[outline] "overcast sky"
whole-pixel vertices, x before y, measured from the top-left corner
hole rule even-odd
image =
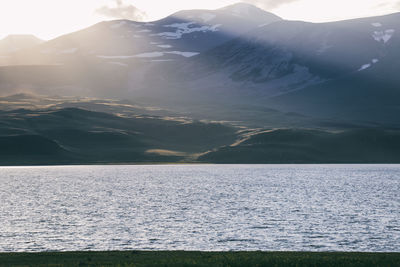
[[[238,2],[238,0],[0,0],[0,39],[9,34],[33,34],[43,39],[51,39],[63,34],[78,30],[103,20],[123,18],[146,21],[156,20],[182,9],[214,9]],[[323,22],[386,14],[400,11],[400,0],[242,0],[256,5],[287,19],[317,22]]]

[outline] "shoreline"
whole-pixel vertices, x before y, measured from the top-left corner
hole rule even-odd
[[[43,164],[11,165],[4,165],[0,164],[0,168],[25,167],[68,167],[91,166],[156,166],[179,165],[196,165],[200,166],[205,165],[214,165],[218,166],[229,165],[252,165],[259,166],[263,165],[280,166],[288,165],[290,166],[303,165],[301,166],[307,165],[311,166],[320,165],[327,165],[331,166],[348,165],[400,165],[400,161],[399,163],[226,163],[188,162],[148,162],[150,163],[142,162],[134,162],[132,163],[101,163],[63,164]]]

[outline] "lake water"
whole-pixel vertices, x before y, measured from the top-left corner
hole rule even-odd
[[[400,251],[400,165],[154,165],[143,166],[103,166],[7,167],[0,168],[0,251],[33,251],[120,250],[254,250],[277,251],[281,250],[302,251]]]

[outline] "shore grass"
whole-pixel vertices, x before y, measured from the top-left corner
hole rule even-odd
[[[327,252],[319,253],[315,252],[195,252],[173,251],[110,251],[108,252],[56,252],[34,253],[0,253],[0,266],[77,266],[179,266],[228,266],[232,267],[239,266],[325,266],[391,266],[395,267],[400,266],[400,253],[349,253],[335,252],[331,253]]]

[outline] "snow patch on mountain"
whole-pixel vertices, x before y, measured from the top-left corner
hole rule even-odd
[[[158,47],[163,48],[172,48],[172,45],[157,45]]]
[[[188,22],[184,23],[175,23],[167,25],[164,25],[164,27],[168,27],[181,29],[182,30],[188,30],[190,25],[195,24],[195,22]]]
[[[162,57],[166,54],[171,54],[180,55],[184,57],[192,57],[199,54],[198,52],[190,52],[174,51],[164,52],[154,51],[156,52],[151,52],[143,53],[135,55],[123,55],[113,56],[97,55],[98,58],[107,59],[121,59],[140,58],[151,58]]]
[[[164,56],[164,53],[162,52],[149,52],[147,53],[143,53],[136,55],[135,56],[135,57],[140,58],[147,58],[160,57]]]
[[[371,63],[364,64],[357,70],[360,71],[364,70],[370,67],[374,64],[378,63],[379,61],[379,59],[375,58],[371,60]]]
[[[393,29],[387,29],[389,30],[379,31],[374,31],[374,34],[373,32],[372,36],[376,41],[381,42],[387,43],[392,37],[395,32],[395,30]]]
[[[377,27],[382,27],[382,24],[378,22],[374,22],[376,23],[371,23],[372,26]]]
[[[362,65],[358,71],[361,71],[369,68],[370,66],[371,68],[371,64],[370,63]]]
[[[153,34],[151,35],[154,36],[159,36],[165,39],[180,39],[182,36],[183,35],[175,32],[161,32],[163,33]]]
[[[197,24],[194,22],[189,22],[185,23],[175,23],[168,25],[164,25],[164,27],[172,28],[176,28],[176,32],[163,32],[156,34],[151,35],[154,36],[160,36],[164,38],[165,39],[178,39],[182,38],[183,35],[188,34],[195,32],[216,32],[221,25],[222,24],[210,25],[206,25],[199,27],[189,27],[192,25]]]
[[[169,52],[165,52],[169,54],[173,54],[180,55],[186,57],[192,57],[201,53],[196,52],[186,52],[176,51],[173,51]]]

